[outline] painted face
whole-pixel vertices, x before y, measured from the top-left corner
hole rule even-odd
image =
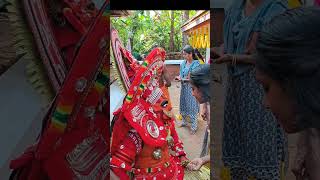
[[[164,110],[170,111],[172,107],[170,106],[168,106],[168,102],[167,98],[163,93],[161,89],[160,87],[159,89],[159,79],[154,77],[151,81],[148,82],[148,86],[146,90],[144,91],[143,96],[148,102],[152,104],[156,112]]]
[[[293,98],[291,98],[287,92],[281,87],[280,82],[274,80],[269,76],[262,72],[258,70],[256,70],[256,79],[263,87],[265,93],[263,101],[265,107],[271,110],[275,117],[287,133],[294,133],[298,131],[297,121],[295,107]]]
[[[155,113],[159,115],[160,115],[161,119],[164,120],[171,120],[171,119],[173,116],[171,111],[172,109],[172,107],[168,105],[168,101],[164,94],[163,94],[161,89],[158,87],[156,87],[150,94],[147,99],[148,99],[147,101],[152,104],[152,107]]]

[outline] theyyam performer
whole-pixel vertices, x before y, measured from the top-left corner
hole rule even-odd
[[[111,147],[111,157],[110,162],[112,174],[118,176],[121,180],[128,179],[146,179],[144,180],[155,179],[183,179],[184,173],[183,167],[187,164],[186,154],[183,149],[183,144],[179,139],[178,135],[175,129],[174,120],[171,108],[168,104],[168,99],[163,93],[159,86],[159,82],[163,70],[165,57],[165,50],[161,48],[154,48],[144,61],[136,71],[135,76],[133,80],[122,105],[118,110],[114,112],[114,124],[112,132]]]

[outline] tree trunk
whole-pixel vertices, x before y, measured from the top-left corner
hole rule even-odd
[[[131,48],[131,52],[133,49],[133,44],[134,46],[133,41],[133,37],[129,37],[130,44]]]
[[[189,44],[188,39],[188,35],[184,33],[182,39],[183,37],[182,42],[182,47],[183,47],[188,44]],[[189,11],[187,10],[185,10],[182,15],[184,17],[182,19],[184,20],[181,22],[185,23],[189,18]]]
[[[137,30],[137,26],[133,26],[131,32],[129,34],[129,38],[132,50],[133,50],[134,44],[134,35],[135,35]]]
[[[170,41],[169,45],[170,43],[170,49],[169,47],[170,52],[173,52],[174,50],[174,11],[171,11],[171,28],[170,37]]]

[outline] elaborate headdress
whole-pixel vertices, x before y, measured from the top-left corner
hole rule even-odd
[[[165,56],[165,51],[161,48],[155,48],[146,58],[146,59],[137,71],[134,79],[129,89],[122,106],[119,110],[114,113],[117,119],[113,131],[116,132],[120,132],[128,131],[132,128],[136,130],[144,141],[150,145],[155,146],[160,146],[167,142],[166,139],[166,133],[164,129],[164,119],[169,118],[170,120],[170,114],[163,112],[168,112],[167,105],[168,102],[159,86],[159,80],[161,76],[163,68]],[[113,137],[112,144],[114,148],[120,142],[116,142],[121,138],[118,137],[116,141]]]

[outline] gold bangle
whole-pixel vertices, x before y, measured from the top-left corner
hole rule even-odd
[[[232,66],[235,66],[236,64],[236,55],[233,55],[232,58]]]

